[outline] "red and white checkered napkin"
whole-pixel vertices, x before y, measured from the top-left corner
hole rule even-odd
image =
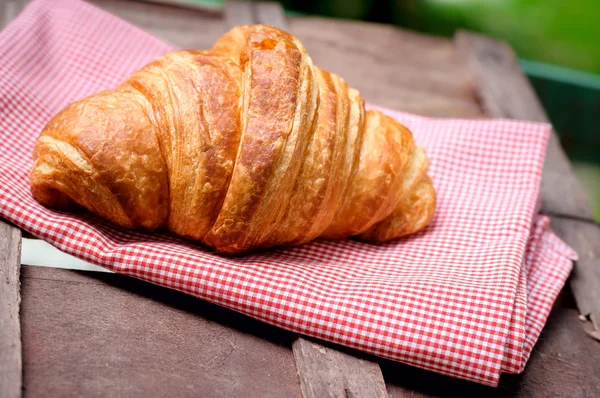
[[[32,146],[46,121],[69,102],[117,84],[127,75],[172,47],[107,13],[77,0],[36,0],[0,36],[0,215],[66,252],[118,272],[194,295],[277,326],[441,373],[495,386],[502,372],[521,372],[557,295],[569,273],[576,254],[548,230],[549,219],[534,215],[549,125],[504,120],[480,121],[431,119],[383,110],[409,127],[430,156],[430,173],[439,197],[435,219],[427,229],[411,237],[380,246],[351,241],[318,241],[295,248],[269,251],[236,258],[217,256],[199,246],[165,234],[143,234],[118,228],[90,215],[74,215],[44,209],[32,199],[28,183]]]

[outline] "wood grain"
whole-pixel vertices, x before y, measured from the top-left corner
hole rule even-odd
[[[290,31],[303,42],[316,65],[320,67],[340,75],[353,87],[360,90],[367,102],[387,107],[429,116],[446,117],[469,117],[477,118],[485,117],[477,102],[473,88],[463,60],[456,56],[454,44],[447,39],[419,34],[387,25],[337,20],[315,17],[289,18]]]
[[[386,386],[378,363],[357,357],[357,356],[330,348],[306,339],[301,338],[293,343],[293,350],[300,379],[300,384],[304,398],[345,398],[349,397],[382,398],[387,396]]]
[[[595,322],[594,327],[600,326],[600,228],[596,223],[585,222],[559,217],[555,217],[552,221],[552,225],[557,234],[578,253],[579,257],[570,279],[570,286],[574,293],[576,303],[582,315],[591,315]]]
[[[177,8],[159,4],[151,4],[144,2],[116,0],[90,0],[91,3],[147,31],[158,38],[181,49],[206,49],[211,48],[217,39],[226,32],[221,13],[212,12],[194,9]]]
[[[253,2],[247,1],[227,1],[225,7],[225,11],[224,18],[226,26],[230,29],[238,25],[243,25],[256,23],[254,12],[254,6]]]
[[[2,29],[18,15],[28,3],[28,0],[5,0],[2,2],[0,2],[0,29]]]
[[[1,221],[0,222],[0,397],[5,398],[21,397],[22,379],[21,327],[20,322],[20,284],[19,280],[20,264],[20,247],[21,237],[20,230]]]
[[[190,296],[117,274],[92,273],[24,266],[22,270],[22,308],[25,397],[233,397],[300,397],[300,389],[293,356],[290,348],[295,335]]]
[[[224,16],[226,27],[231,28],[237,25],[254,24],[265,24],[277,27],[281,29],[287,29],[287,22],[283,8],[280,3],[276,2],[252,1],[227,1],[225,8],[225,14]]]
[[[600,321],[600,262],[598,258],[597,246],[600,239],[600,226],[594,222],[582,189],[574,174],[557,138],[553,132],[548,146],[542,179],[541,197],[543,201],[543,212],[552,216],[558,235],[574,248],[582,256],[575,264],[571,287],[580,312],[585,315],[591,314]],[[483,105],[490,116],[537,121],[548,123],[548,119],[531,86],[517,64],[514,54],[510,48],[503,43],[481,36],[461,31],[456,37],[458,51],[466,58]]]
[[[266,2],[254,2],[255,23],[265,24],[277,27],[284,30],[288,29],[287,22],[284,12],[283,8],[280,3],[276,2]]]

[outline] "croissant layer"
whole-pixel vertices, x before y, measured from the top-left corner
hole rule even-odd
[[[70,104],[50,120],[41,133],[34,148],[34,167],[30,176],[32,196],[44,206],[66,209],[79,205],[122,227],[152,230],[165,227],[180,236],[202,242],[220,252],[238,253],[261,247],[296,245],[321,237],[330,239],[354,236],[366,241],[383,242],[416,232],[429,224],[435,209],[435,192],[426,171],[427,157],[406,127],[377,111],[366,111],[361,95],[338,76],[316,67],[299,40],[284,31],[265,25],[238,26],[220,38],[212,49],[179,51],[162,56],[128,77],[117,89],[104,91]]]

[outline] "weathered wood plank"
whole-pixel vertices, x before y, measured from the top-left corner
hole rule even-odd
[[[254,2],[254,12],[256,19],[256,23],[265,24],[277,27],[286,30],[287,28],[287,22],[284,10],[280,3],[276,2],[261,2]]]
[[[222,11],[224,5],[223,3],[215,2],[215,3],[203,1],[195,2],[176,0],[140,0],[146,3],[154,3],[175,8],[198,10],[207,11],[211,12]],[[132,0],[135,1],[140,1],[138,0]]]
[[[583,191],[572,170],[555,134],[553,132],[549,145],[543,172],[541,196],[544,203],[543,211],[553,216],[553,224],[557,229],[558,235],[575,248],[582,258],[575,264],[571,287],[580,311],[583,315],[593,314],[596,320],[600,319],[600,265],[598,258],[597,246],[600,239],[600,227],[594,222]],[[542,122],[549,121],[531,86],[518,66],[513,52],[507,45],[489,38],[461,31],[455,38],[458,49],[466,59],[484,107],[490,116],[521,119]]]
[[[159,4],[151,4],[144,2],[116,0],[87,0],[95,5],[147,31],[151,34],[182,49],[207,49],[212,47],[217,39],[226,31],[223,21],[222,13],[212,12],[204,10],[171,7]]]
[[[477,35],[467,32],[458,32],[456,36],[456,43],[458,51],[465,57],[483,107],[489,116],[517,119],[522,119],[540,122],[548,122],[547,117],[527,79],[523,74],[517,63],[512,49],[504,43],[484,36]]]
[[[395,109],[429,116],[444,117],[465,117],[476,118],[485,116],[477,103],[472,84],[463,60],[456,56],[453,43],[448,39],[424,35],[387,25],[314,17],[288,18],[289,30],[303,42],[316,65],[341,76],[353,87],[359,90],[367,102]]]
[[[225,8],[225,23],[228,28],[232,28],[237,25],[243,25],[256,23],[255,15],[253,9],[254,6],[252,2],[248,1],[233,1],[227,1]]]
[[[21,237],[20,230],[0,221],[0,397],[6,398],[21,397],[22,379],[21,328],[20,323],[20,284],[19,280],[20,264],[20,247]]]
[[[459,32],[456,36],[457,49],[467,61],[481,103],[488,115],[494,117],[527,120],[547,123],[549,120],[532,87],[518,65],[512,49],[504,43],[486,37],[465,32]],[[593,220],[584,192],[576,178],[555,134],[553,133],[548,146],[542,181],[541,192],[543,203],[543,212],[552,215],[562,215]]]
[[[588,316],[589,314],[596,321],[594,327],[600,326],[597,322],[600,322],[600,228],[597,224],[568,219],[567,218],[555,217],[552,222],[552,226],[557,234],[578,253],[579,258],[570,279],[570,286],[574,293],[576,302],[581,314]]]
[[[293,350],[300,378],[300,384],[304,398],[324,398],[371,397],[382,398],[388,396],[382,373],[378,364],[334,349],[329,348],[314,342],[301,338],[293,343]]]
[[[0,29],[2,29],[20,13],[27,4],[29,0],[6,0],[0,3]]]
[[[542,212],[551,216],[559,216],[584,219],[590,221],[594,219],[586,197],[579,181],[575,175],[568,159],[562,148],[557,135],[554,131],[550,137],[546,151],[546,158],[543,171],[541,190],[541,196],[543,200]]]
[[[22,299],[23,344],[25,397],[299,397],[301,393],[291,346],[296,335],[184,294],[117,274],[83,272],[24,266],[21,273]]]

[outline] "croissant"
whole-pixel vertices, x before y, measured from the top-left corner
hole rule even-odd
[[[178,236],[201,242],[219,252],[238,253],[257,248],[300,244],[318,238],[336,239],[354,236],[366,241],[383,242],[421,230],[431,221],[437,197],[426,171],[428,159],[407,128],[378,111],[365,111],[362,96],[341,78],[315,66],[299,39],[283,31],[266,25],[238,26],[219,39],[210,51],[178,51],[161,56],[126,79],[117,89],[104,91],[68,105],[48,122],[34,145],[34,165],[30,178],[32,196],[43,205],[64,210],[80,206],[122,227],[152,230],[165,227]]]

